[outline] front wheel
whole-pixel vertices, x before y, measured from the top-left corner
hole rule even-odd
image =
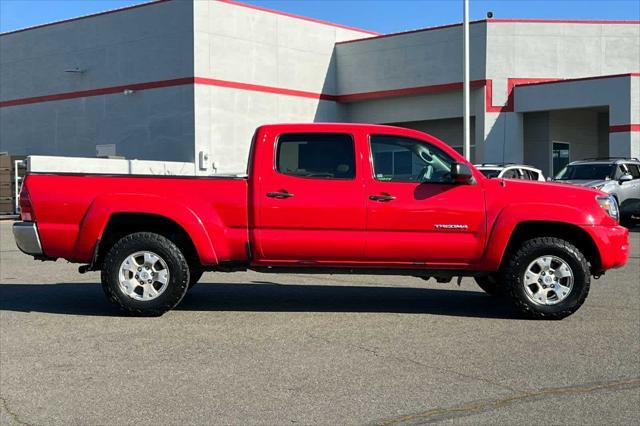
[[[190,269],[190,279],[189,283],[188,288],[189,289],[193,288],[198,282],[201,278],[204,273],[204,270],[200,267],[196,266],[192,266]]]
[[[488,294],[495,297],[504,297],[504,290],[502,285],[500,284],[498,276],[494,274],[488,274],[490,275],[479,276],[474,278],[478,286],[484,291]]]
[[[170,240],[158,234],[146,232],[140,232],[127,235],[115,243],[109,250],[104,259],[101,276],[103,289],[109,300],[113,302],[129,313],[140,315],[160,315],[176,306],[182,299],[187,291],[190,278],[188,263],[180,249]]]
[[[528,316],[538,319],[562,319],[577,311],[584,302],[588,294],[590,286],[590,270],[588,262],[582,252],[576,247],[567,241],[558,238],[548,237],[540,237],[525,241],[517,251],[507,260],[503,271],[506,294],[521,311]]]

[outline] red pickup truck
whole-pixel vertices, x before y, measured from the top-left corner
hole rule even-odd
[[[21,220],[12,228],[19,249],[41,260],[65,259],[83,264],[79,271],[101,270],[102,287],[110,300],[133,314],[158,315],[175,307],[205,271],[235,271],[249,269],[268,272],[345,273],[407,275],[446,282],[455,277],[472,276],[486,293],[509,300],[530,317],[560,319],[578,310],[588,294],[591,277],[625,264],[628,257],[628,231],[618,224],[618,208],[614,198],[595,190],[552,183],[486,178],[448,145],[425,133],[391,126],[328,123],[266,125],[257,129],[253,140],[247,177],[195,177],[29,173],[20,194]]]

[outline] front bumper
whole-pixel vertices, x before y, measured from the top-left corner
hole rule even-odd
[[[41,245],[36,223],[34,222],[15,222],[12,229],[15,241],[17,246],[23,253],[34,256],[41,256],[44,254]]]
[[[620,226],[595,226],[583,228],[590,234],[598,249],[600,256],[600,267],[601,271],[621,267],[626,264],[629,256],[629,232],[627,228]]]

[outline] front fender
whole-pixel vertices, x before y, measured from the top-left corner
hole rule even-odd
[[[515,229],[520,223],[529,222],[546,222],[563,223],[570,225],[593,226],[596,219],[587,211],[572,206],[549,203],[516,203],[503,208],[497,216],[490,231],[485,253],[479,265],[482,270],[489,271],[495,271],[499,268],[509,241]]]
[[[218,260],[211,240],[207,231],[200,218],[190,209],[184,205],[163,197],[152,195],[126,194],[108,194],[96,198],[89,207],[80,224],[74,250],[74,261],[89,262],[92,257],[97,241],[103,238],[103,234],[111,216],[117,213],[151,214],[171,220],[180,226],[191,239],[202,264],[217,264]]]

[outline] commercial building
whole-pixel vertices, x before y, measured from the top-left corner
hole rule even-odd
[[[2,34],[0,38],[0,150],[16,155],[38,154],[94,157],[98,153],[141,159],[192,162],[197,174],[244,172],[249,144],[255,127],[263,123],[329,121],[387,123],[424,130],[462,150],[462,26],[457,24],[382,35],[225,0],[160,0],[151,3]],[[640,156],[640,21],[567,21],[491,19],[471,23],[471,67],[472,159],[477,162],[526,162],[550,174],[568,160],[601,156]]]

